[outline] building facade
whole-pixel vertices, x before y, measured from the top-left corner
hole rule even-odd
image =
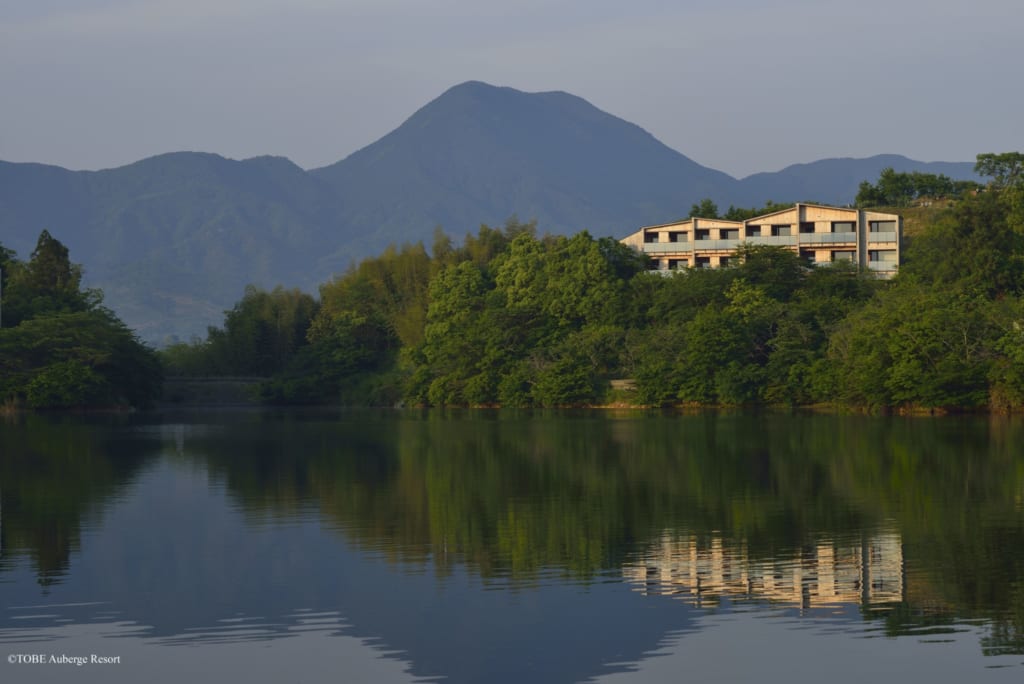
[[[740,221],[719,219],[691,218],[677,222],[644,227],[620,241],[650,256],[650,270],[667,271],[693,267],[712,268],[730,265],[742,245],[771,245],[789,248],[813,264],[820,264],[845,261],[860,265],[886,278],[894,276],[900,264],[903,223],[899,215],[864,210],[800,203],[791,208]]]

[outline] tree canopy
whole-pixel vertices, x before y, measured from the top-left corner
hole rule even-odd
[[[0,402],[10,406],[25,405],[32,408],[68,408],[118,405],[148,406],[160,395],[161,367],[154,351],[147,347],[109,310],[101,306],[101,292],[81,289],[82,268],[71,262],[67,247],[44,230],[28,262],[20,262],[11,251],[0,247],[3,272],[2,326],[0,330]]]

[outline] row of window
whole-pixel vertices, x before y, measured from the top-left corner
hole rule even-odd
[[[895,266],[897,259],[896,250],[869,250],[868,255],[868,261],[877,264],[891,264]],[[855,252],[851,250],[833,250],[830,255],[831,262],[855,262]],[[673,258],[667,260],[667,270],[677,270],[687,268],[689,264],[689,258]],[[696,256],[694,266],[698,268],[708,268],[712,266],[710,257],[702,256]],[[801,251],[800,255],[810,262],[815,263],[815,251]],[[718,262],[719,266],[728,266],[735,257],[721,256]],[[653,270],[661,269],[661,261],[655,258],[650,260],[649,267]]]
[[[793,226],[789,224],[781,224],[765,225],[753,224],[745,227],[744,231],[745,237],[760,237],[764,236],[779,237],[793,236]],[[896,233],[896,221],[869,221],[869,233]],[[830,233],[856,233],[856,222],[850,221],[836,222],[830,224]],[[719,235],[718,239],[727,240],[738,240],[740,236],[740,229],[736,228],[717,228]],[[668,236],[668,242],[672,243],[687,242],[689,238],[689,231],[669,231]],[[812,234],[816,232],[815,223],[811,222],[802,222],[799,226],[799,234]],[[711,239],[711,229],[697,229],[693,238],[698,241]],[[659,234],[653,231],[644,234],[644,243],[659,243]]]

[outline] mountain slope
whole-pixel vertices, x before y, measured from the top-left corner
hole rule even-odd
[[[452,88],[414,114],[396,130],[339,163],[311,172],[338,192],[345,222],[380,245],[441,226],[458,236],[482,223],[501,223],[513,213],[524,219],[535,217],[542,228],[556,233],[587,229],[599,235],[619,234],[639,222],[662,220],[670,206],[673,216],[700,198],[718,192],[736,182],[731,177],[698,164],[663,145],[643,129],[604,112],[577,97],[561,92],[531,94],[472,81]]]
[[[333,213],[324,206],[332,202],[326,190],[310,175],[286,159],[263,157],[238,162],[210,154],[181,152],[158,156],[116,169],[92,172],[71,172],[55,167],[0,163],[0,233],[3,243],[27,258],[41,229],[47,228],[70,248],[73,259],[86,265],[87,283],[104,289],[107,303],[149,340],[174,332],[192,335],[221,322],[224,310],[237,300],[247,282],[270,287],[281,281],[309,289],[346,264],[336,264],[317,273],[310,269],[310,258],[324,245],[324,228]]]
[[[971,162],[920,162],[898,155],[877,155],[867,158],[836,158],[789,166],[777,172],[755,174],[741,179],[734,192],[740,206],[761,206],[769,199],[777,201],[793,201],[806,200],[829,204],[845,205],[853,202],[859,185],[863,181],[875,182],[884,168],[891,167],[898,172],[917,172],[946,175],[952,178],[978,180]]]

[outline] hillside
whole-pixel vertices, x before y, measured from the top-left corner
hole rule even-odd
[[[564,92],[528,93],[470,81],[449,89],[384,137],[331,166],[306,172],[285,158],[263,157],[237,161],[206,153],[178,152],[153,157],[119,168],[97,171],[72,171],[49,165],[0,162],[0,243],[27,257],[41,229],[47,229],[70,248],[73,258],[86,266],[87,285],[104,288],[108,304],[146,339],[158,341],[170,333],[185,338],[221,321],[222,313],[240,297],[245,285],[300,287],[309,291],[358,259],[380,252],[389,243],[429,241],[437,225],[457,239],[484,223],[500,224],[513,214],[524,220],[536,219],[542,232],[569,233],[588,228],[595,235],[622,236],[642,225],[683,217],[693,203],[710,196],[720,207],[761,205],[766,201],[814,200],[837,203],[851,202],[861,181],[875,179],[884,166],[973,178],[972,164],[927,164],[893,156],[826,160],[737,179],[699,164],[664,145],[642,129]]]

